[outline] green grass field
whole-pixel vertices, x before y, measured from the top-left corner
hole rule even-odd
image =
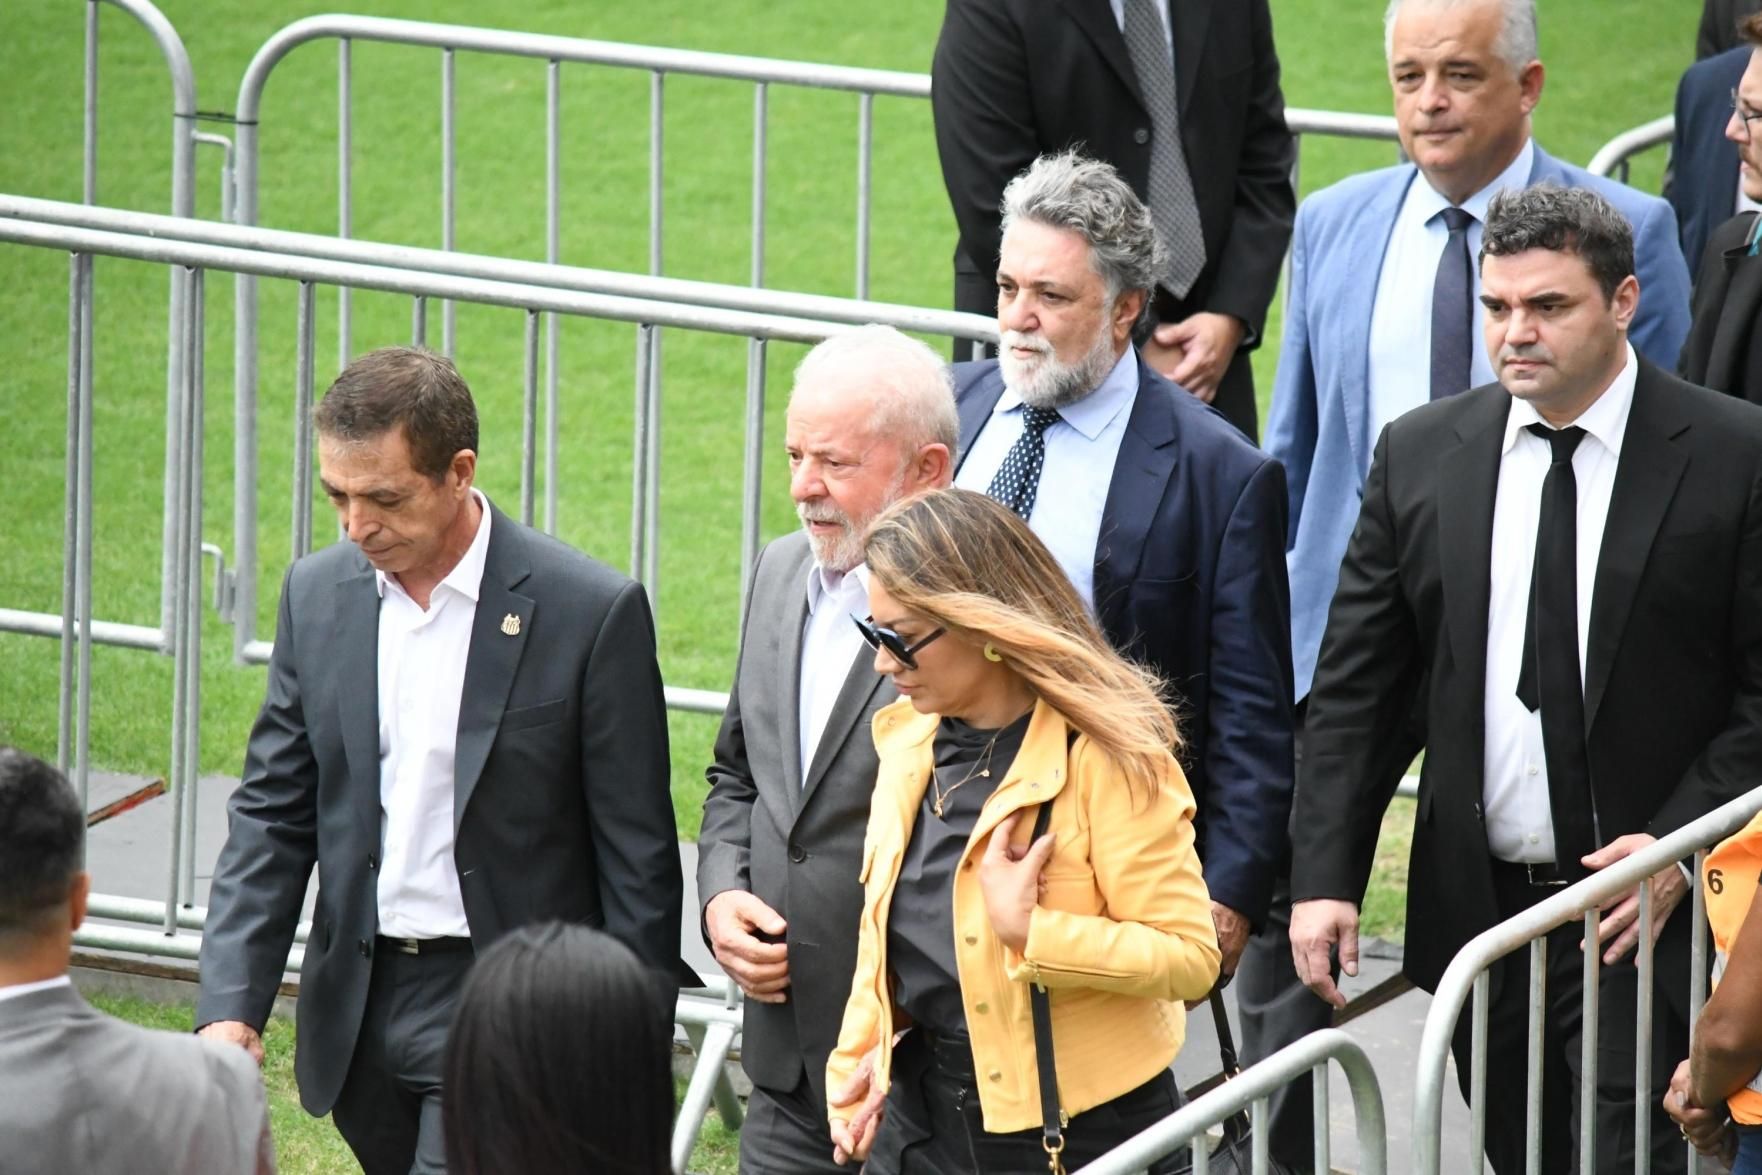
[[[669,332],[664,353],[663,537],[658,603],[662,665],[670,684],[726,689],[736,648],[744,340]],[[167,278],[159,267],[105,259],[97,264],[97,615],[105,620],[157,623]],[[914,71],[927,69],[942,7],[934,0],[872,5],[650,2],[642,5],[360,0],[356,12]],[[59,610],[68,259],[55,251],[0,245],[0,414],[7,436],[0,461],[12,499],[0,529],[0,607]],[[1536,130],[1550,151],[1581,164],[1611,135],[1669,110],[1675,79],[1690,57],[1696,8],[1689,0],[1550,0],[1541,39],[1550,75]],[[853,285],[856,97],[776,87],[771,95],[767,282],[778,288],[847,295]],[[458,65],[458,248],[472,252],[543,258],[544,63],[461,55]],[[354,48],[354,235],[425,246],[439,244],[439,54],[364,43]],[[571,66],[563,70],[563,260],[636,272],[646,268],[647,75]],[[666,273],[742,283],[748,279],[751,87],[677,76],[667,81]],[[0,9],[0,191],[79,199],[83,4],[73,0],[19,0]],[[562,340],[563,458],[559,531],[566,540],[621,567],[628,561],[632,329],[570,320]],[[926,103],[881,98],[875,108],[873,297],[907,304],[947,305],[953,229],[940,184]],[[299,48],[274,75],[264,103],[262,224],[329,233],[336,228],[335,49],[326,43]],[[103,11],[99,200],[112,206],[167,210],[170,90],[152,43],[125,15]],[[1385,113],[1379,0],[1273,0],[1288,102],[1294,106]],[[288,543],[295,291],[288,283],[261,282],[260,635],[268,637]],[[170,662],[153,654],[99,648],[94,659],[93,759],[102,768],[163,775],[169,758]],[[522,324],[518,311],[460,308],[456,354],[483,410],[481,485],[505,507],[517,504]],[[190,47],[204,110],[231,110],[245,63],[271,32],[320,6],[288,0],[166,0],[165,10]],[[232,548],[231,281],[217,274],[207,288],[205,538]],[[236,773],[264,672],[230,664],[231,631],[210,615],[204,633],[202,770]],[[57,648],[53,641],[0,634],[0,739],[49,755],[55,750]],[[781,407],[799,347],[771,347],[764,528],[769,537],[792,526],[781,448]],[[673,720],[674,794],[682,836],[695,836],[714,720],[680,715]],[[1306,190],[1393,159],[1391,146],[1315,139],[1303,146]],[[354,350],[408,340],[410,305],[400,297],[356,295]],[[320,289],[320,387],[336,363],[335,291]],[[203,149],[198,213],[218,215],[218,154]],[[1264,401],[1276,359],[1276,327],[1255,363]],[[1662,160],[1656,151],[1636,169],[1636,182],[1655,190]],[[321,541],[331,533],[323,502],[315,504]]]

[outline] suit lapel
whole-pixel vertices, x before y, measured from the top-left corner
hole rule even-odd
[[[350,778],[355,781],[354,798],[359,807],[356,818],[378,835],[381,824],[377,673],[380,602],[375,575],[362,556],[356,555],[357,571],[335,583],[333,655],[339,724]]]
[[[797,816],[804,809],[823,779],[835,755],[853,735],[858,720],[885,679],[873,669],[873,657],[865,646],[852,662],[816,747],[805,782],[795,793],[798,797]]]
[[[1490,589],[1490,560],[1494,511],[1504,429],[1509,411],[1509,394],[1496,383],[1465,394],[1478,399],[1468,406],[1456,429],[1459,445],[1440,460],[1438,478],[1438,524],[1440,573],[1451,649],[1460,673],[1472,683],[1463,696],[1478,698],[1484,695]]]
[[[1200,71],[1212,8],[1211,0],[1170,0],[1168,5],[1178,92],[1178,105],[1182,122],[1186,122],[1192,94]]]
[[[989,420],[1005,388],[999,366],[993,360],[987,371],[973,382],[965,394],[956,399],[960,430],[959,450],[955,470],[956,474],[970,452],[973,444]]]
[[[1641,359],[1610,502],[1597,566],[1585,660],[1585,707],[1587,730],[1594,722],[1655,536],[1689,460],[1672,440],[1689,426],[1671,408],[1672,390],[1661,373]]]
[[[1142,107],[1144,102],[1121,30],[1116,22],[1110,5],[1100,0],[1060,0],[1065,12],[1093,43],[1102,57],[1121,79]]]
[[[492,523],[481,586],[470,638],[455,743],[455,834],[460,826],[495,739],[517,669],[531,633],[535,601],[512,590],[531,574],[523,539],[513,521],[491,506]]]
[[[800,707],[800,679],[803,644],[808,616],[807,591],[807,569],[812,563],[811,546],[808,557],[788,581],[794,584],[791,604],[784,609],[783,626],[779,636],[781,659],[780,681],[784,684],[780,708],[781,754],[789,811],[798,810],[802,787]]]
[[[1369,352],[1371,327],[1382,261],[1387,253],[1399,210],[1418,171],[1409,165],[1360,206],[1356,215],[1344,229],[1343,236],[1350,241],[1375,242],[1376,269],[1363,280],[1346,280],[1339,286],[1340,301],[1336,312],[1327,319],[1340,330],[1344,364],[1343,377],[1337,385],[1341,393],[1347,436],[1352,447],[1360,485],[1368,474],[1374,438],[1369,432]]]
[[[1094,565],[1093,596],[1100,625],[1110,634],[1124,631],[1123,612],[1129,587],[1141,560],[1149,530],[1178,459],[1177,428],[1169,396],[1186,394],[1167,384],[1137,356],[1138,386],[1116,461],[1103,512]]]
[[[1754,327],[1758,305],[1762,303],[1762,259],[1749,257],[1746,246],[1741,245],[1726,253],[1722,259],[1728,281],[1725,297],[1720,304],[1715,334],[1708,353],[1707,370],[1703,381],[1707,386],[1724,389],[1744,389],[1746,363],[1751,349],[1750,338]]]

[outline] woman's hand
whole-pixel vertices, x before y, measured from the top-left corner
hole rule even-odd
[[[854,1162],[860,1163],[868,1157],[881,1118],[885,1092],[873,1078],[880,1048],[878,1044],[865,1055],[849,1081],[839,1090],[830,1092],[829,1099],[834,1109],[829,1118],[831,1139],[834,1145],[834,1162],[841,1166]],[[841,1110],[848,1112],[853,1103],[856,1110],[847,1117],[841,1114]]]
[[[1043,886],[1042,872],[1053,851],[1056,836],[1048,832],[1025,849],[1018,849],[1010,842],[1020,816],[1019,811],[1008,816],[995,827],[979,865],[980,882],[992,926],[999,939],[1008,947],[1018,952],[1025,950],[1032,914]]]

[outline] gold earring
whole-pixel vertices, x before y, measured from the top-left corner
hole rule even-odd
[[[984,658],[992,662],[1001,662],[1003,659],[1002,655],[991,642],[987,642],[982,650]]]

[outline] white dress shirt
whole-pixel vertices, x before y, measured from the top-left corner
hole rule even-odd
[[[64,974],[50,979],[6,986],[0,986],[0,1002],[59,987],[72,986],[70,977]]]
[[[1550,444],[1525,428],[1542,420],[1531,405],[1512,396],[1504,437],[1493,519],[1484,714],[1485,724],[1483,803],[1489,850],[1496,859],[1533,863],[1556,860],[1540,712],[1530,713],[1517,696],[1543,484],[1552,461]],[[1582,688],[1595,581],[1611,495],[1634,392],[1638,364],[1630,344],[1624,367],[1603,394],[1573,423],[1586,431],[1571,460],[1576,483],[1577,595],[1578,645]]]
[[[1409,185],[1382,259],[1371,320],[1368,373],[1371,438],[1376,438],[1387,423],[1430,400],[1430,371],[1432,296],[1439,262],[1450,234],[1441,213],[1451,205],[1419,172]],[[1488,206],[1493,195],[1502,189],[1526,187],[1534,159],[1533,140],[1527,140],[1517,156],[1503,172],[1460,206],[1474,218],[1466,233],[1472,273],[1470,296],[1474,315],[1469,386],[1481,386],[1496,379],[1483,344],[1484,308],[1479,304],[1480,282],[1478,258]]]
[[[802,652],[799,685],[799,716],[801,776],[804,787],[811,763],[833,707],[855,660],[867,650],[862,635],[850,618],[868,616],[868,570],[863,564],[843,574],[824,571],[817,563],[809,568],[807,590],[808,614],[802,635]]]
[[[1064,569],[1080,596],[1093,609],[1093,576],[1100,529],[1114,468],[1138,389],[1137,352],[1129,346],[1097,389],[1081,400],[1059,409],[1061,419],[1046,429],[1044,463],[1029,524]],[[972,442],[955,481],[956,486],[984,493],[1022,431],[1022,399],[1007,387],[978,436]]]
[[[380,785],[383,845],[376,886],[380,934],[412,938],[468,937],[469,931],[454,860],[455,748],[466,663],[491,530],[491,515],[483,493],[471,490],[482,512],[478,529],[467,552],[431,594],[427,610],[420,607],[391,575],[375,572],[381,600],[377,646]]]

